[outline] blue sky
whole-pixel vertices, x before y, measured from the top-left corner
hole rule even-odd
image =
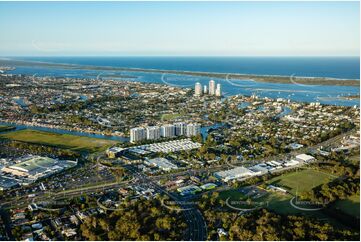
[[[42,56],[81,55],[122,56],[136,55],[201,56],[357,56],[360,51],[360,43],[359,2],[353,2],[105,2],[38,2],[34,3],[20,2],[0,2],[0,56],[21,55]]]

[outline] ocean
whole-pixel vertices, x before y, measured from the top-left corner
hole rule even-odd
[[[327,77],[343,79],[360,79],[360,57],[27,57],[25,58],[17,58],[26,60],[57,63],[61,63],[98,66],[123,67],[131,68],[152,69],[168,70],[191,71],[210,72],[231,73],[266,75],[281,75],[288,76],[292,75],[310,77]]]

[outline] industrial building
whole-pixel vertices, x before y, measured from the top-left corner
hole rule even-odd
[[[244,167],[236,167],[236,168],[229,170],[222,171],[214,173],[214,176],[219,179],[225,182],[227,182],[234,179],[243,178],[249,176],[257,175],[254,172]]]

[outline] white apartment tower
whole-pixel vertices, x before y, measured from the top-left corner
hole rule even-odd
[[[210,80],[209,83],[209,95],[215,95],[215,89],[216,91],[215,87],[216,89],[215,82],[214,80]]]
[[[146,128],[146,135],[148,140],[156,140],[160,138],[161,136],[161,128],[158,126],[151,126]]]
[[[175,126],[170,124],[166,125],[163,125],[161,128],[161,136],[167,138],[174,137],[175,135]]]
[[[174,124],[175,128],[175,135],[178,136],[184,136],[186,133],[186,123],[180,122],[178,123],[176,123]]]
[[[197,96],[201,96],[202,94],[202,86],[198,81],[195,85],[195,91],[194,95]]]
[[[200,128],[202,127],[198,124],[188,124],[186,128],[186,136],[189,137],[195,136],[200,133]]]
[[[222,95],[222,93],[221,84],[218,83],[216,87],[215,95],[218,97],[221,97]]]
[[[142,140],[146,139],[147,135],[146,134],[146,130],[144,128],[138,127],[136,128],[134,128],[130,129],[130,142],[134,143]]]

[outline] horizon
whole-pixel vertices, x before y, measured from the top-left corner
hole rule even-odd
[[[75,57],[86,58],[84,57],[91,58],[135,58],[139,57],[148,58],[201,58],[226,58],[224,57],[231,58],[360,58],[360,55],[356,56],[357,55],[342,55],[338,56],[334,55],[317,55],[313,56],[313,55],[304,56],[300,55],[288,56],[284,55],[284,56],[280,55],[278,56],[274,55],[264,56],[261,55],[253,56],[229,55],[10,55],[6,56],[0,56],[0,58],[15,58],[19,57],[30,58],[54,58],[52,57],[61,58]]]

